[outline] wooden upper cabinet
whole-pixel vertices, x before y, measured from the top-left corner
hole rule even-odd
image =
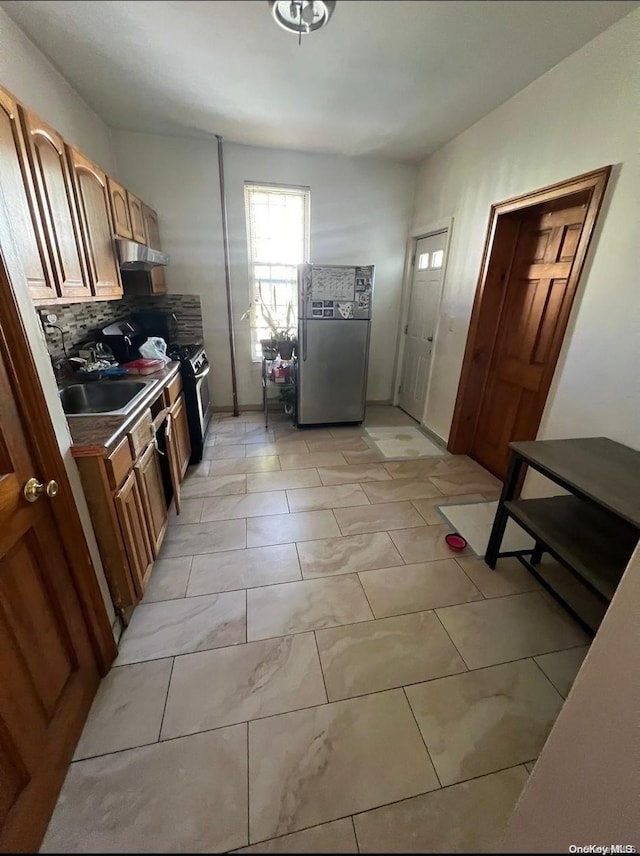
[[[148,246],[153,249],[162,250],[159,230],[157,213],[147,205],[142,204],[142,209]],[[167,288],[164,269],[163,267],[159,266],[153,268],[151,272],[151,290],[154,294],[167,292]]]
[[[143,205],[139,199],[127,192],[128,205],[131,222],[133,240],[145,244],[147,243],[147,237],[145,227],[145,222],[143,212]]]
[[[73,147],[67,146],[68,157],[76,192],[88,268],[93,294],[102,299],[122,296],[123,292],[113,236],[114,232],[110,208],[109,192],[105,173]]]
[[[25,141],[39,208],[45,231],[45,236],[49,252],[50,263],[58,295],[66,298],[92,297],[86,266],[70,171],[66,160],[64,142],[61,136],[32,112],[21,106],[20,111]]]
[[[7,93],[0,88],[0,185],[7,210],[11,238],[22,263],[29,289],[33,298],[44,301],[55,299],[57,295],[49,261],[44,231],[35,199],[35,194],[28,164],[22,131],[20,126],[17,102]]]
[[[108,177],[108,185],[111,208],[113,218],[115,234],[123,238],[133,239],[132,223],[130,213],[126,189],[112,179]]]

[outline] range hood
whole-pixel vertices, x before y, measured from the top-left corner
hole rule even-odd
[[[116,237],[116,241],[118,252],[121,270],[144,271],[148,271],[157,266],[166,266],[169,261],[169,256],[161,251],[153,249],[143,244],[127,239]]]

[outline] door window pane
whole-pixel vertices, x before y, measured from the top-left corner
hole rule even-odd
[[[443,254],[444,256],[443,250],[438,250],[433,252],[432,256],[431,267],[433,269],[438,269],[442,267],[443,261]]]

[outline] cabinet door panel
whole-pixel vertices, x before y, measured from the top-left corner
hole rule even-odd
[[[177,445],[175,425],[171,412],[168,412],[165,427],[166,452],[169,464],[170,477],[173,490],[175,508],[178,515],[181,513],[181,478],[179,456],[179,451]]]
[[[175,444],[180,477],[183,478],[188,467],[191,454],[191,447],[184,395],[181,394],[171,409],[175,438]]]
[[[91,292],[87,272],[85,267],[80,230],[70,173],[65,156],[63,139],[56,131],[41,120],[33,113],[21,107],[20,110],[39,208],[46,228],[46,236],[52,270],[55,278],[58,292],[62,297],[91,297]]]
[[[108,188],[115,231],[116,235],[125,238],[132,239],[133,235],[132,226],[126,189],[109,177],[108,182]]]
[[[133,238],[137,242],[147,244],[147,238],[141,201],[127,191],[128,202]]]
[[[89,273],[93,292],[97,298],[121,297],[123,293],[119,269],[116,258],[106,174],[74,148],[67,147],[77,198]]]
[[[143,454],[135,467],[136,478],[141,495],[149,532],[151,547],[154,557],[158,555],[167,525],[167,511],[161,473],[156,450],[152,443]]]
[[[142,207],[145,229],[148,246],[154,249],[160,250],[162,249],[159,231],[158,220],[158,216],[156,212],[148,206],[143,204]],[[167,293],[167,287],[164,268],[160,266],[153,268],[151,272],[152,293]]]
[[[8,93],[0,89],[0,184],[11,228],[11,235],[21,260],[31,295],[36,300],[51,300],[57,297],[54,280],[50,269],[44,232],[35,200],[35,195],[26,157],[26,153],[19,121],[17,103]]]
[[[152,565],[152,555],[141,496],[134,472],[132,472],[114,498],[130,568],[138,594],[142,596]]]

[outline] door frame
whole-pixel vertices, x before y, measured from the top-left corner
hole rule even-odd
[[[401,308],[398,329],[398,342],[395,363],[392,402],[393,406],[399,406],[400,388],[404,366],[405,338],[404,331],[408,322],[411,294],[418,240],[442,233],[446,233],[441,281],[441,287],[436,316],[436,324],[434,330],[432,351],[426,387],[422,418],[418,421],[420,425],[425,426],[425,413],[428,401],[433,372],[433,368],[441,320],[441,314],[454,218],[452,217],[433,225],[425,231],[421,230],[417,233],[412,235],[407,242],[405,268],[403,278]]]
[[[4,254],[0,247],[0,341],[10,378],[19,380],[20,395],[16,395],[16,403],[24,423],[29,426],[30,452],[39,472],[56,481],[59,489],[55,502],[51,502],[51,510],[68,564],[87,629],[99,674],[104,677],[115,657],[117,650],[113,634],[70,483],[51,420],[45,395],[40,382]]]
[[[507,280],[518,233],[517,219],[510,216],[542,204],[557,201],[581,192],[590,192],[585,219],[567,284],[566,296],[550,350],[548,364],[541,382],[543,397],[536,419],[536,433],[540,425],[582,272],[612,167],[608,165],[601,168],[492,205],[489,220],[471,316],[447,449],[454,454],[468,454],[471,450],[476,430],[480,407],[489,374],[504,297],[503,283]]]

